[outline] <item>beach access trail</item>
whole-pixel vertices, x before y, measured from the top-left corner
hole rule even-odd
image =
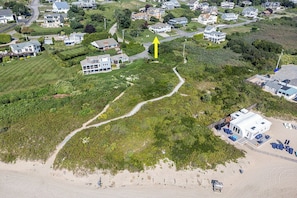
[[[102,126],[102,125],[118,120],[133,116],[135,114],[140,110],[142,106],[150,102],[152,102],[160,100],[167,97],[170,97],[177,92],[184,83],[185,81],[176,70],[176,66],[172,69],[177,76],[179,80],[179,82],[172,91],[168,94],[162,96],[138,103],[131,111],[124,115],[114,118],[95,124],[89,125],[91,123],[95,120],[101,115],[107,111],[110,105],[108,103],[101,112],[93,118],[84,123],[81,128],[76,129],[66,136],[62,142],[57,146],[55,151],[54,152],[48,159],[45,164],[45,165],[48,169],[52,168],[57,155],[59,152],[70,139],[79,132],[85,129]],[[119,96],[115,98],[112,102],[114,102],[120,98],[124,93],[123,91]]]

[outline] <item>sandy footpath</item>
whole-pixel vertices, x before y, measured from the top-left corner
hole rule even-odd
[[[131,173],[124,171],[114,175],[105,172],[99,171],[91,175],[84,176],[84,172],[74,176],[71,172],[62,170],[56,171],[39,162],[30,162],[18,161],[14,164],[8,164],[0,163],[0,198],[29,198],[33,197],[52,198],[65,198],[70,197],[75,198],[86,197],[90,198],[95,197],[182,197],[219,197],[224,198],[241,197],[297,197],[297,157],[286,152],[272,149],[270,143],[278,140],[283,142],[287,139],[290,139],[290,146],[297,150],[297,130],[291,129],[287,129],[282,125],[283,121],[272,118],[268,118],[272,123],[272,128],[268,133],[272,138],[271,140],[255,150],[252,150],[244,145],[236,144],[237,147],[246,151],[246,158],[238,160],[238,163],[228,163],[226,166],[220,165],[214,170],[200,170],[200,169],[181,171],[176,171],[172,162],[168,161],[163,161],[154,168],[148,169],[139,173]],[[216,179],[224,183],[224,187],[221,193],[212,191],[210,180]],[[99,178],[101,178],[102,186],[98,187]],[[240,168],[244,171],[241,175],[239,171]],[[289,122],[296,124],[296,122]]]

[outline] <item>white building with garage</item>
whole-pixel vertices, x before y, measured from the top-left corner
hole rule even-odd
[[[246,109],[241,110],[231,114],[231,119],[229,129],[232,130],[233,134],[249,139],[254,139],[258,134],[262,134],[266,132],[270,129],[272,123],[261,116],[255,113],[251,112]]]

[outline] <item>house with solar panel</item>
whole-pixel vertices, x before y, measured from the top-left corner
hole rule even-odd
[[[279,90],[278,88],[277,94],[278,96],[282,96],[286,99],[294,99],[297,95],[297,89],[292,87],[286,86],[282,86]]]

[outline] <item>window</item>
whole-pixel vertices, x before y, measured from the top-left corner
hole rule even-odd
[[[250,128],[252,129],[253,130],[257,127],[254,126]]]

